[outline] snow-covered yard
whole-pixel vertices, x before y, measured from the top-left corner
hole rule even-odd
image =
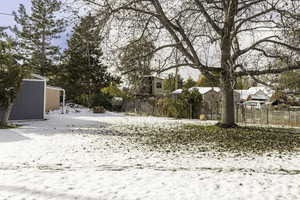
[[[81,113],[60,114],[54,113],[47,116],[48,120],[44,121],[22,122],[23,126],[19,129],[9,130],[0,130],[0,199],[53,199],[57,200],[64,199],[126,200],[141,199],[163,200],[236,199],[300,199],[300,153],[289,154],[282,157],[276,156],[236,157],[235,155],[221,156],[216,155],[212,152],[194,153],[183,152],[167,153],[155,151],[150,151],[128,140],[126,135],[116,134],[114,132],[126,132],[128,127],[132,126],[149,127],[154,129],[162,127],[174,127],[189,123],[196,124],[201,122],[190,120],[176,120],[164,118],[129,116],[114,113],[98,114],[93,114],[84,109]]]

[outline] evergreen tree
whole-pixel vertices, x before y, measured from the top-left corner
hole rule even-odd
[[[111,82],[119,83],[120,78],[112,76],[108,71],[108,67],[102,63],[103,51],[102,53],[101,45],[102,39],[100,34],[101,28],[100,26],[97,26],[96,18],[90,15],[82,18],[81,19],[80,23],[74,27],[73,34],[68,42],[68,47],[64,54],[64,61],[63,70],[61,74],[61,81],[64,85],[65,89],[67,90],[68,98],[74,100],[79,97],[83,95],[90,95],[94,94],[99,93],[102,88],[109,86]]]
[[[213,80],[209,79],[205,76],[201,74],[199,77],[199,79],[197,81],[197,86],[202,87],[219,87],[220,85],[220,81],[217,80],[219,79]],[[215,73],[214,75],[219,78],[218,74]]]
[[[7,126],[9,116],[13,106],[18,91],[21,86],[22,79],[30,72],[26,70],[24,62],[20,62],[20,58],[16,53],[15,46],[15,42],[4,33],[3,28],[0,28],[0,106],[1,110],[4,110],[3,114],[0,120],[0,127],[4,127]],[[23,63],[22,65],[19,63]]]
[[[190,76],[184,83],[183,86],[184,89],[189,89],[189,88],[197,86],[196,80],[195,82]]]
[[[19,46],[19,49],[21,49],[23,54],[28,60],[34,71],[39,74],[45,76],[50,74],[55,71],[54,66],[54,61],[58,58],[59,54],[59,47],[52,44],[54,39],[61,37],[58,35],[64,31],[65,23],[63,19],[57,19],[56,14],[61,10],[61,2],[58,0],[32,0],[31,15],[28,14],[23,4],[21,4],[18,10],[18,12],[14,12],[15,20],[17,24],[13,29],[13,30],[17,37]]]
[[[183,80],[178,74],[177,79],[175,75],[171,73],[172,74],[168,74],[168,76],[165,80],[164,78],[164,84],[163,84],[165,92],[166,91],[171,92],[177,89],[178,89],[182,88]],[[177,80],[177,84],[176,82]]]

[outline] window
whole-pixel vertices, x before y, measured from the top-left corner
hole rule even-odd
[[[159,89],[163,88],[162,87],[162,83],[161,82],[157,82],[156,84],[156,88]]]

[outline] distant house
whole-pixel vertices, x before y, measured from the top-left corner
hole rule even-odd
[[[205,114],[211,119],[217,119],[220,112],[222,95],[221,94],[221,89],[218,87],[193,87],[189,89],[189,91],[196,90],[201,94],[203,99],[201,105],[201,109],[200,113]],[[238,92],[234,91],[234,104],[236,104],[240,102],[240,95]],[[179,89],[172,92],[172,96],[175,97],[180,94],[181,94],[183,90]]]
[[[272,89],[265,87],[252,87],[247,90],[235,90],[240,94],[241,100],[242,101],[252,100],[263,101],[269,101],[274,92]]]
[[[136,90],[135,94],[139,96],[160,96],[164,94],[165,93],[163,87],[163,85],[164,79],[154,76],[150,76],[144,76],[141,81],[141,83],[137,89]]]
[[[52,93],[53,87],[47,87],[47,78],[40,76],[36,74],[32,74],[27,78],[22,80],[21,87],[16,99],[15,103],[12,109],[9,119],[12,120],[32,120],[45,119],[45,113],[53,108],[57,109],[57,102],[59,101],[64,102],[64,97],[54,95],[55,92]],[[3,114],[3,109],[0,108],[0,118]]]
[[[190,91],[195,90],[195,89],[202,95],[203,101],[209,103],[214,102],[218,102],[218,104],[221,100],[221,89],[218,87],[193,87],[188,90]],[[234,91],[234,100],[235,104],[239,102],[240,100],[240,93]],[[181,89],[179,89],[172,92],[172,95],[176,95],[181,94],[183,90]]]

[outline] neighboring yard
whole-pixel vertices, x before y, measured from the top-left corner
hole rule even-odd
[[[97,114],[89,113],[86,109],[79,113],[70,113],[64,115],[53,113],[48,116],[49,120],[43,121],[23,122],[21,128],[10,130],[0,130],[0,199],[77,199],[108,200],[112,199],[121,200],[131,200],[142,199],[161,200],[236,199],[300,199],[300,135],[297,129],[274,129],[242,128],[231,130],[224,130],[211,126],[214,122],[202,122],[198,120],[179,120],[151,117],[127,116],[115,113]],[[209,125],[203,128],[202,124]]]

